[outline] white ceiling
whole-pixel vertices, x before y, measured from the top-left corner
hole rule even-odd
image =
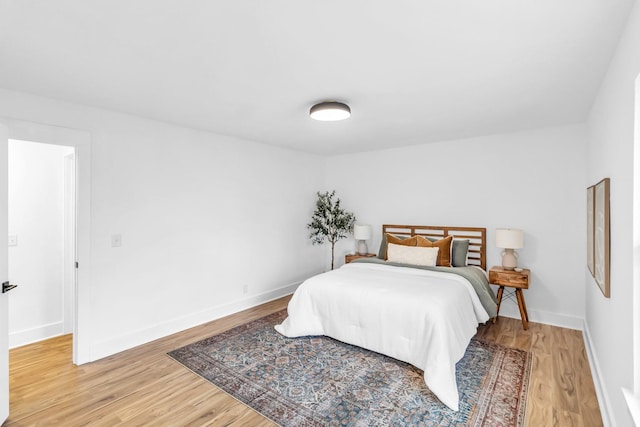
[[[633,0],[314,0],[0,0],[0,87],[138,115],[195,128],[314,153],[331,154],[370,150],[584,121],[621,32]],[[316,122],[308,118],[309,106],[321,100],[339,100],[350,104],[353,117],[343,122]]]

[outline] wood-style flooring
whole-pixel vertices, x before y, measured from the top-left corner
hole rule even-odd
[[[239,313],[193,328],[82,366],[74,366],[71,362],[71,337],[67,335],[10,350],[10,415],[5,426],[109,426],[120,425],[191,426],[219,425],[230,426],[274,426],[271,422],[166,356],[167,352],[287,307],[288,296]],[[601,426],[602,422],[581,332],[533,323],[526,332],[518,319],[500,318],[496,324],[488,324],[479,328],[478,335],[487,340],[533,352],[533,365],[527,411],[527,425],[534,426]]]

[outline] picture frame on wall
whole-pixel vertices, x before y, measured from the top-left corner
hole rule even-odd
[[[606,298],[610,298],[610,208],[609,204],[610,192],[610,178],[605,178],[594,186],[594,278]]]
[[[587,265],[592,276],[595,277],[595,267],[594,244],[595,222],[594,218],[595,214],[595,186],[590,186],[587,190]]]

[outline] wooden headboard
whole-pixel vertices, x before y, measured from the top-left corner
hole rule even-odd
[[[448,236],[452,236],[459,239],[469,239],[469,247],[467,261],[468,265],[474,265],[479,266],[486,271],[486,228],[468,227],[452,227],[430,226],[408,225],[397,225],[383,224],[382,229],[383,237],[386,232],[388,234],[412,236],[416,235],[441,239]]]

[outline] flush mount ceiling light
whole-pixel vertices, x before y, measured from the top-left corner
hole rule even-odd
[[[332,102],[325,102],[319,103],[311,107],[310,112],[310,118],[321,121],[336,121],[343,120],[350,117],[351,113],[350,107],[343,103],[330,101]]]

